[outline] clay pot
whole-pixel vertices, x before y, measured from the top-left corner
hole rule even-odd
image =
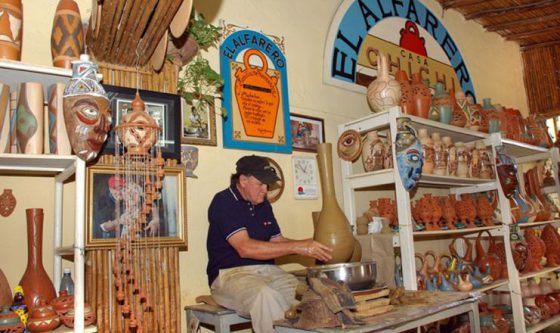
[[[90,305],[86,303],[85,305],[84,303],[84,326],[93,325],[96,321],[96,316],[92,309]],[[73,309],[72,309],[60,316],[60,319],[65,326],[69,328],[73,328],[74,326],[74,320],[75,314]]]
[[[442,137],[442,142],[445,148],[446,164],[447,167],[446,171],[446,175],[451,176],[455,176],[457,171],[458,164],[457,157],[457,150],[455,146],[452,141],[451,137],[447,136]]]
[[[21,321],[19,316],[14,312],[10,311],[9,306],[4,306],[0,308],[0,332],[11,333],[19,333],[24,332],[25,328],[24,324]]]
[[[449,91],[449,95],[452,109],[452,116],[451,125],[459,127],[467,127],[468,121],[468,109],[467,100],[465,94],[460,89],[456,93],[453,88]]]
[[[423,160],[422,173],[432,174],[435,166],[435,153],[432,139],[428,135],[427,129],[421,127],[418,131],[418,138],[422,144]]]
[[[494,226],[493,220],[493,216],[494,210],[487,198],[486,195],[479,193],[477,196],[476,203],[477,215],[483,224],[487,226]]]
[[[18,61],[21,60],[22,33],[23,23],[23,9],[21,0],[0,0],[0,11],[2,14],[0,18],[0,37],[3,42],[0,45],[0,58],[14,60]]]
[[[523,273],[533,272],[543,270],[540,262],[545,253],[545,244],[541,239],[537,237],[533,229],[526,229],[524,233],[525,239],[528,249],[528,256],[526,266]]]
[[[400,85],[401,89],[401,96],[400,103],[401,109],[403,113],[413,115],[417,115],[414,105],[414,100],[412,88],[411,84],[409,80],[406,71],[398,70],[395,75],[395,78]]]
[[[457,171],[456,173],[457,177],[467,178],[469,174],[469,162],[468,164],[469,158],[467,149],[465,146],[463,142],[456,142],[455,144],[457,155]]]
[[[482,120],[482,113],[481,106],[475,103],[470,95],[466,97],[467,103],[468,120],[469,128],[472,130],[478,131],[487,132],[487,127],[484,127]],[[457,97],[458,100],[461,97]]]
[[[495,242],[493,237],[488,230],[480,232],[476,240],[476,248],[477,254],[475,259],[475,263],[479,268],[482,273],[486,273],[490,268],[490,273],[494,280],[497,280],[501,276],[504,263],[502,263],[496,253]],[[484,249],[481,240],[483,233],[487,233],[488,237],[488,243],[489,243],[487,252]]]
[[[17,103],[16,122],[16,132],[19,149],[20,152],[26,154],[43,154],[43,144],[44,112],[43,105],[44,101],[43,96],[43,88],[41,83],[33,82],[20,83],[19,90],[19,94]]]
[[[349,224],[336,199],[334,185],[334,179],[332,161],[332,144],[328,143],[324,143],[317,146],[317,159],[320,177],[322,193],[322,209],[319,216],[317,227],[314,232],[314,239],[319,242],[333,249],[332,254],[332,258],[328,263],[336,263],[347,262],[352,255],[354,248],[354,238]]]
[[[429,115],[431,100],[431,94],[430,90],[423,82],[421,73],[417,72],[412,74],[412,85],[411,83],[413,97],[415,108],[415,115],[427,119]]]
[[[546,250],[545,255],[547,259],[547,266],[552,267],[560,265],[560,236],[556,230],[552,225],[548,224],[542,229],[541,238],[545,244]]]
[[[60,319],[58,315],[52,306],[46,304],[44,300],[40,300],[42,301],[30,311],[27,326],[29,332],[49,332],[57,328],[60,324]]]
[[[440,198],[440,204],[442,208],[442,217],[445,224],[443,225],[446,226],[448,230],[449,229],[455,229],[455,223],[457,219],[456,217],[455,204],[454,200],[452,200],[451,196],[448,196]]]
[[[71,0],[60,0],[55,12],[51,36],[51,52],[53,59],[53,66],[70,69],[71,67],[71,61],[79,59],[80,55],[84,52],[84,36],[81,18],[79,9],[75,1]]]
[[[372,111],[377,113],[387,110],[392,107],[398,106],[400,105],[401,89],[399,82],[389,77],[389,65],[387,55],[379,51],[378,56],[378,61],[377,78],[369,84],[367,91],[367,97],[368,103]]]
[[[57,296],[52,282],[44,268],[42,260],[42,246],[43,224],[43,209],[35,208],[31,209],[26,209],[27,226],[28,257],[26,270],[19,283],[23,288],[25,295],[25,302],[30,312],[42,300],[47,303]]]
[[[378,136],[377,131],[371,131],[367,133],[366,139],[363,141],[362,156],[362,160],[364,171],[369,172],[383,169],[385,160],[386,152],[386,147],[384,143]]]
[[[65,290],[61,290],[59,296],[59,297],[54,298],[50,303],[50,304],[59,315],[63,314],[67,312],[74,307],[74,296],[72,295],[68,295],[68,292]]]
[[[444,176],[447,172],[447,156],[445,146],[442,141],[439,132],[433,132],[431,138],[432,138],[434,153],[434,161],[435,161],[433,173],[436,175]]]

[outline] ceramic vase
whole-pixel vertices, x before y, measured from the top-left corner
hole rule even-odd
[[[317,144],[317,159],[319,170],[322,193],[322,207],[314,234],[314,239],[319,242],[333,249],[332,258],[328,263],[337,263],[346,262],[351,258],[354,248],[354,240],[350,226],[336,199],[334,185],[334,179],[332,161],[332,144],[329,143]]]
[[[400,105],[401,91],[400,83],[389,76],[389,65],[387,55],[379,51],[378,58],[377,78],[368,85],[367,94],[367,99],[370,107],[373,112],[382,112],[392,107]]]
[[[475,148],[475,143],[473,142],[469,142],[464,144],[467,155],[468,166],[469,170],[468,177],[475,178],[479,178],[480,174],[480,158],[478,152]]]
[[[412,85],[411,83],[413,97],[415,108],[415,115],[427,119],[430,111],[431,95],[430,89],[423,83],[421,73],[417,72],[412,74]]]
[[[466,97],[467,101],[468,118],[469,128],[472,130],[478,131],[487,132],[487,126],[485,127],[482,121],[482,115],[481,106],[475,103],[470,95]]]
[[[487,123],[488,133],[496,133],[501,131],[501,123],[499,118],[497,114],[496,108],[492,104],[490,98],[484,98],[483,101],[482,109],[485,116],[485,123]]]
[[[464,177],[462,178],[468,177],[469,172],[468,157],[468,153],[466,148],[463,142],[456,142],[455,144],[457,152],[457,176],[460,177]]]
[[[19,283],[23,287],[26,304],[30,312],[41,300],[49,302],[57,296],[52,282],[50,278],[47,274],[44,268],[42,258],[43,215],[43,209],[35,208],[30,209],[26,209],[27,225],[28,258],[25,272]]]
[[[449,136],[442,137],[442,142],[445,148],[446,164],[447,169],[446,171],[446,175],[451,176],[455,176],[457,171],[457,150],[452,140]]]
[[[434,163],[435,161],[433,173],[441,176],[445,175],[447,171],[447,159],[445,147],[438,132],[432,132],[432,138],[434,153]]]
[[[423,160],[422,173],[432,174],[435,166],[435,155],[434,148],[432,140],[428,134],[427,129],[421,127],[418,131],[418,138],[422,146],[423,156]]]
[[[452,107],[450,98],[449,94],[445,90],[443,83],[437,82],[435,86],[435,91],[431,103],[431,109],[429,118],[436,121],[441,121],[447,123],[451,123]],[[445,121],[442,121],[442,112],[444,115]]]
[[[70,69],[71,67],[71,61],[79,59],[80,55],[84,52],[84,35],[79,8],[74,0],[60,0],[55,12],[51,36],[51,52],[53,59],[53,66]]]
[[[397,80],[400,85],[401,89],[401,96],[400,103],[401,109],[404,114],[417,115],[415,112],[413,93],[411,84],[409,80],[406,71],[398,70],[395,75],[395,79]]]
[[[11,149],[10,144],[11,129],[10,118],[11,111],[10,110],[10,90],[8,85],[4,84],[0,84],[0,153],[9,153]]]
[[[459,127],[466,127],[468,123],[468,119],[467,114],[468,114],[467,107],[467,100],[465,94],[460,89],[456,93],[452,88],[449,93],[451,107],[452,109],[452,116],[451,125]]]
[[[18,146],[21,153],[28,154],[43,154],[44,119],[43,96],[43,88],[40,83],[32,82],[20,83],[16,115],[16,130]]]
[[[23,9],[21,0],[0,0],[0,58],[14,60],[18,61],[21,60],[22,32],[23,24]]]
[[[63,93],[65,88],[65,84],[54,84],[49,87],[48,98],[48,128],[49,150],[51,154],[66,155],[71,155],[72,151],[64,119],[63,100]]]
[[[480,170],[479,177],[483,179],[493,179],[493,164],[491,154],[482,140],[480,140],[475,143],[475,149],[477,150],[479,159],[480,166]]]
[[[379,170],[384,168],[384,164],[386,155],[386,149],[385,145],[378,136],[377,131],[371,131],[367,133],[366,139],[363,141],[362,154],[362,161],[365,172],[369,172]]]

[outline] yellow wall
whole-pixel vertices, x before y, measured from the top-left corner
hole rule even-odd
[[[195,0],[195,6],[216,25],[220,25],[220,20],[275,35],[285,37],[290,105],[291,112],[325,118],[326,141],[336,142],[338,124],[369,114],[365,95],[323,84],[322,72],[325,39],[332,17],[341,1],[333,0],[241,0],[231,1],[209,0]],[[523,86],[521,58],[517,44],[503,41],[497,34],[484,32],[478,24],[466,21],[454,11],[449,11],[441,18],[441,9],[434,0],[423,0],[425,4],[443,21],[460,49],[471,74],[478,98],[490,96],[494,102],[516,107],[527,113],[527,103]],[[189,249],[180,255],[181,305],[192,304],[196,295],[208,293],[205,270],[207,258],[205,244],[207,228],[207,207],[214,194],[227,186],[236,160],[243,155],[252,152],[222,148],[221,124],[218,118],[218,147],[200,147],[199,164],[195,172],[199,178],[187,180],[187,204]],[[39,178],[1,177],[0,188],[13,188],[18,201],[16,212],[8,218],[0,218],[0,251],[0,266],[13,286],[23,274],[26,260],[25,217],[24,207],[44,207],[48,210],[45,222],[44,260],[47,271],[52,274],[52,259],[51,246],[53,218],[53,198],[54,186],[52,180]],[[50,45],[50,31],[57,0],[24,0],[24,22],[23,61],[47,65],[51,64]],[[291,155],[262,153],[277,160],[284,171],[287,184],[282,199],[273,205],[285,236],[293,238],[312,237],[311,212],[321,208],[321,200],[294,200],[292,192]],[[78,0],[83,17],[89,17],[91,0]],[[208,56],[214,68],[219,68],[217,50],[212,49]],[[338,198],[341,203],[341,183],[339,175],[335,182]],[[73,228],[65,228],[65,243],[70,242]],[[65,210],[65,221],[71,224],[73,210]],[[340,165],[334,162],[335,174],[340,175]],[[67,207],[72,205],[72,196],[66,196]]]

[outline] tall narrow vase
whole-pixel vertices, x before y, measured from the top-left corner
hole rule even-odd
[[[0,153],[6,153],[10,152],[10,90],[8,84],[0,84]]]
[[[55,289],[51,280],[44,268],[42,260],[42,247],[43,225],[43,209],[37,208],[26,209],[27,225],[28,257],[26,270],[19,283],[23,289],[25,302],[30,312],[35,306],[40,304],[40,299],[49,302],[56,297]]]
[[[78,60],[80,56],[84,51],[84,37],[82,23],[79,8],[74,0],[60,0],[56,9],[53,24],[51,36],[51,50],[54,66],[71,69],[71,61]]]
[[[347,262],[351,257],[354,250],[354,238],[348,221],[338,204],[335,193],[334,185],[332,159],[332,144],[327,143],[317,145],[317,156],[322,192],[322,200],[323,206],[315,230],[313,239],[333,249],[332,258],[328,263],[336,263]]]
[[[8,59],[17,61],[21,60],[22,33],[23,23],[23,9],[21,0],[0,0],[0,58]]]
[[[48,128],[49,150],[51,154],[66,155],[71,155],[72,151],[64,119],[63,100],[63,95],[65,87],[65,84],[58,83],[50,86],[48,94]]]
[[[43,89],[42,84],[34,82],[20,83],[18,102],[17,100],[16,121],[16,126],[17,140],[20,152],[26,154],[43,154],[44,119],[43,96]]]

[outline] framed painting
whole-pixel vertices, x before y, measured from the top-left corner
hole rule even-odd
[[[180,96],[176,95],[150,91],[139,90],[139,94],[145,104],[145,111],[149,113],[155,120],[161,129],[156,145],[160,147],[164,157],[180,160],[180,139],[181,105]],[[112,112],[112,121],[111,130],[100,154],[115,154],[115,143],[119,143],[114,130],[121,122],[124,116],[132,110],[132,103],[136,94],[136,89],[106,85],[103,85],[110,100]]]
[[[323,119],[319,118],[295,114],[290,114],[290,124],[292,144],[294,150],[302,151],[315,152],[317,151],[317,144],[325,142],[324,135],[324,123]]]
[[[108,165],[95,165],[87,169],[86,194],[86,247],[91,248],[106,248],[114,246],[118,236],[127,233],[132,222],[137,220],[144,195],[141,194],[146,176],[141,172],[124,175],[117,175],[115,167]],[[185,203],[185,198],[186,189],[184,168],[176,167],[164,167],[163,185],[158,197],[152,205],[152,209],[146,217],[146,222],[137,234],[140,240],[148,244],[187,246]]]
[[[215,107],[207,103],[203,103],[204,107],[198,107],[200,102],[198,100],[194,100],[192,105],[188,104],[184,98],[181,98],[182,107],[181,118],[181,143],[184,144],[217,146],[216,131]]]

